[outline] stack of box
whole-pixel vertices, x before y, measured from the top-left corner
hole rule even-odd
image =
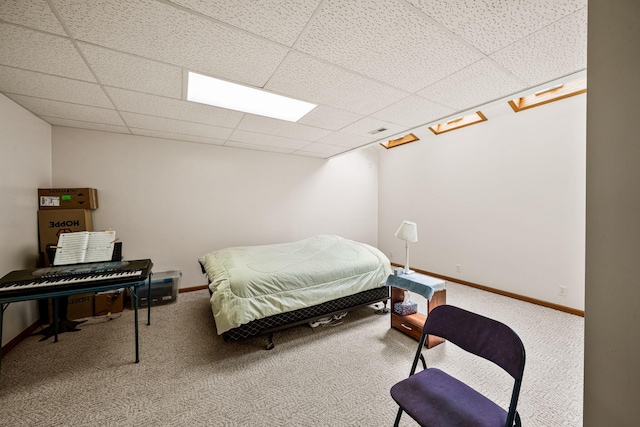
[[[39,247],[44,266],[50,266],[52,262],[46,254],[46,248],[47,244],[57,245],[59,235],[66,232],[93,231],[92,210],[98,208],[97,190],[92,188],[56,188],[52,189],[38,189],[39,208],[38,213]],[[92,316],[94,312],[94,294],[69,295],[68,320]]]
[[[93,231],[92,210],[98,208],[97,190],[92,188],[70,188],[68,189],[38,189],[39,206],[38,217],[39,242],[41,255],[43,253],[45,266],[49,266],[51,262],[46,255],[46,244],[57,244],[60,233],[84,231]]]

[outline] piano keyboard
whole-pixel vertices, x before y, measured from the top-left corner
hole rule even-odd
[[[84,289],[106,285],[117,285],[144,281],[150,276],[153,263],[148,259],[143,260],[117,261],[69,265],[35,269],[14,271],[0,278],[0,299],[4,300],[25,298],[31,296],[44,295],[48,293],[75,291],[79,293]]]
[[[70,285],[84,283],[109,281],[110,280],[141,276],[143,270],[136,270],[134,271],[127,271],[108,274],[88,275],[80,275],[60,278],[42,279],[38,279],[31,281],[27,281],[8,283],[0,287],[0,292],[20,288],[25,289],[61,285],[61,284]]]

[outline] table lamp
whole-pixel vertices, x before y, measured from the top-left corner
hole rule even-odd
[[[407,221],[403,221],[403,222],[398,229],[395,234],[396,237],[400,239],[405,241],[406,255],[406,260],[404,269],[402,270],[402,274],[410,274],[415,272],[409,269],[409,242],[418,242],[417,231],[417,226],[415,222]]]

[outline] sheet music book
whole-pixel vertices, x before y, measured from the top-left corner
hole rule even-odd
[[[86,231],[60,234],[53,263],[54,266],[59,265],[65,265],[89,262],[93,262],[110,261],[112,258],[116,239],[114,229],[107,231],[90,232]]]

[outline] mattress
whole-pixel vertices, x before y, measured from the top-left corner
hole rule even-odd
[[[218,335],[255,320],[312,306],[385,285],[386,279],[391,272],[390,262],[382,252],[372,246],[333,235],[321,235],[295,242],[269,245],[234,247],[213,251],[201,257],[199,261],[207,275],[211,294],[211,304]]]

